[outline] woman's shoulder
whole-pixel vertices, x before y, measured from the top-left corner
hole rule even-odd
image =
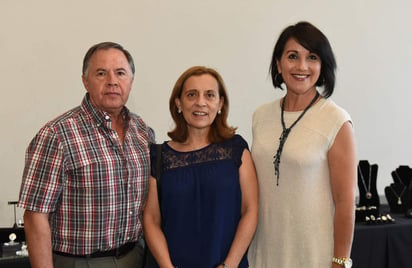
[[[254,113],[259,113],[268,112],[276,109],[280,109],[280,100],[282,99],[278,99],[268,102],[264,103],[257,107]]]
[[[241,163],[241,160],[244,150],[249,150],[249,147],[247,142],[241,135],[237,134],[236,133],[233,137],[222,144],[224,151],[229,152],[231,152],[227,155],[231,155],[231,157],[235,162],[239,167]]]
[[[232,138],[232,139],[235,143],[242,144],[247,144],[247,141],[239,134],[235,134]]]
[[[235,135],[224,143],[232,147],[236,147],[241,149],[242,150],[246,148],[248,149],[248,144],[246,140],[240,135],[238,134],[233,134]]]
[[[150,155],[153,156],[157,156],[157,153],[159,149],[160,147],[161,151],[164,151],[166,148],[167,150],[167,141],[162,142],[164,143],[151,143],[150,146]]]
[[[260,106],[256,109],[252,115],[252,128],[255,129],[259,129],[266,126],[271,125],[272,125],[278,120],[280,120],[280,115],[281,111],[280,104],[280,99],[277,99],[270,102],[265,103]]]
[[[252,117],[254,121],[262,119],[267,119],[268,117],[268,115],[272,115],[278,113],[280,113],[280,99],[276,99],[276,100],[262,104],[258,107],[256,109],[253,113]]]
[[[332,99],[328,98],[329,99],[323,99],[323,103],[321,104],[320,108],[323,114],[327,115],[329,117],[335,117],[340,118],[343,120],[348,121],[346,120],[351,120],[351,118],[348,112],[343,108],[334,102]]]

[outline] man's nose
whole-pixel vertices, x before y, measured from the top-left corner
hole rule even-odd
[[[107,75],[107,85],[110,86],[116,86],[118,85],[118,81],[116,76],[114,72],[108,72]]]

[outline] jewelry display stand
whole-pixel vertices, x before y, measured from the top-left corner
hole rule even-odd
[[[389,185],[385,187],[385,195],[389,205],[391,213],[404,213],[406,214],[411,207],[412,203],[411,200],[412,196],[411,189],[412,169],[407,166],[400,166],[391,173],[394,182]]]
[[[395,213],[405,213],[408,209],[409,205],[406,199],[410,196],[406,193],[405,195],[407,188],[406,186],[394,183],[389,184],[391,185],[385,187],[385,195],[387,199],[389,207],[390,207],[390,212]]]
[[[360,160],[358,165],[357,172],[357,178],[359,193],[359,200],[358,205],[356,209],[356,222],[364,222],[366,218],[371,216],[378,217],[379,215],[380,199],[377,190],[377,184],[378,164],[371,164],[366,160]]]
[[[376,164],[371,165],[367,160],[360,160],[358,167],[358,176],[359,200],[359,206],[367,206],[365,207],[374,206],[379,209],[380,203],[379,196],[377,191],[377,187],[376,182],[377,184],[378,165]]]
[[[21,243],[15,241],[17,237],[15,233],[11,233],[9,236],[10,241],[8,242],[3,243],[2,247],[1,248],[1,257],[14,256],[16,256],[16,252],[20,250],[21,248]]]

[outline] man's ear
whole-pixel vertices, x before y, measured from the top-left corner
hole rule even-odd
[[[88,83],[87,79],[83,74],[82,76],[82,81],[84,86],[87,91],[88,91]]]

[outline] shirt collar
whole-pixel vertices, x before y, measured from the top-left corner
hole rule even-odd
[[[82,109],[86,114],[89,118],[97,124],[97,126],[106,125],[111,123],[111,119],[108,113],[104,111],[100,110],[93,106],[90,100],[90,97],[88,92],[84,97],[81,105]],[[122,116],[125,120],[125,122],[129,122],[130,118],[130,112],[129,110],[125,105],[121,111]]]

